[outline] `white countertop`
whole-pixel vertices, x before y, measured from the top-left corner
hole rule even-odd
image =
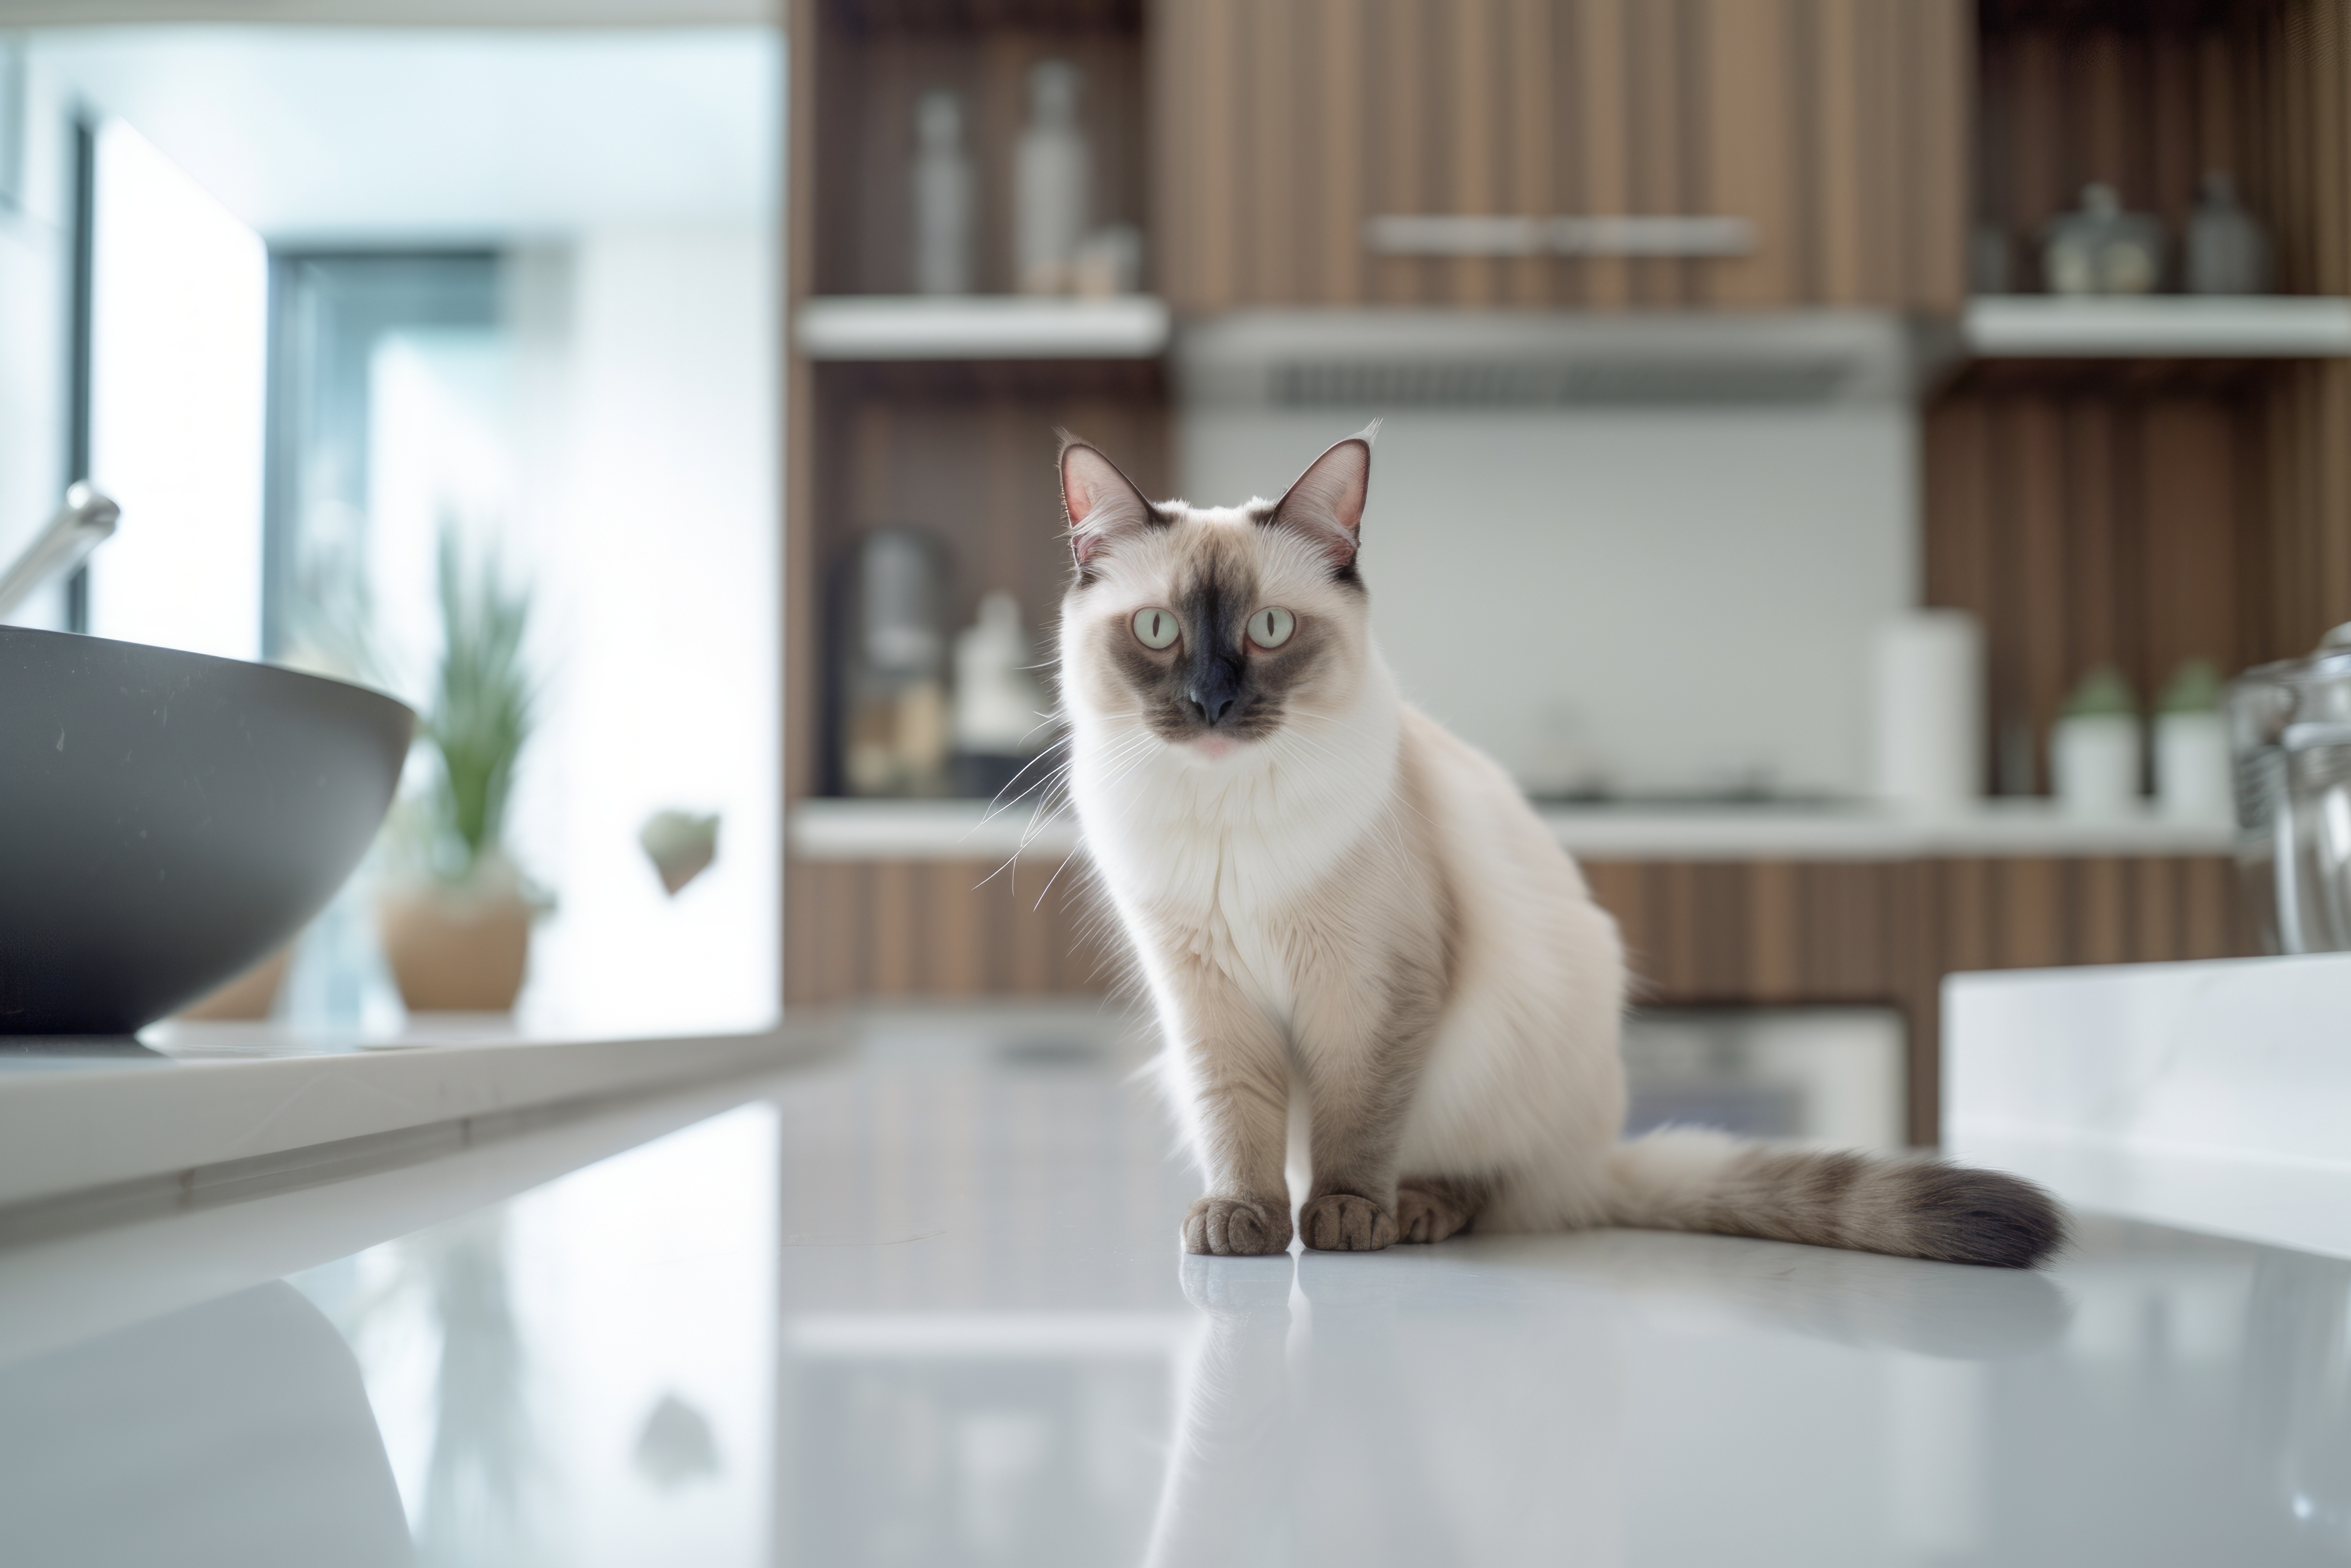
[[[1129,1057],[968,1010],[869,1029],[855,1053],[683,1105],[667,1096],[382,1173],[27,1245],[0,1245],[0,1508],[12,1563],[561,1563],[575,1568],[987,1563],[1361,1568],[1609,1563],[1627,1568],[2312,1564],[2339,1561],[2351,1493],[2343,1468],[2342,1331],[2351,1270],[2327,1258],[2096,1219],[2048,1273],[1970,1269],[1753,1240],[1634,1232],[1471,1237],[1375,1254],[1184,1259],[1176,1223],[1196,1187]]]
[[[1883,860],[1989,856],[2182,856],[2228,853],[2235,835],[2229,822],[2177,822],[2146,811],[2105,820],[2070,816],[2046,800],[1994,800],[1948,817],[1915,817],[1865,805],[1544,806],[1540,810],[1564,848],[1581,858],[1663,860]],[[790,814],[790,844],[796,857],[818,861],[1002,861],[1018,855],[1062,859],[1080,848],[1075,821],[1064,813],[1040,820],[1025,801],[998,809],[985,801],[810,799],[796,803]]]
[[[1944,985],[1943,1103],[1946,1149],[2034,1176],[2071,1201],[2104,1211],[2351,1258],[2351,954],[1952,975]]]
[[[519,1035],[502,1019],[431,1021],[410,1032],[382,1040],[291,1030],[271,1025],[174,1023],[147,1031],[148,1045],[0,1038],[0,1222],[11,1207],[68,1193],[113,1188],[133,1208],[152,1201],[152,1184],[251,1179],[330,1145],[340,1159],[413,1158],[434,1140],[459,1147],[485,1131],[484,1123],[640,1095],[651,1090],[771,1069],[809,1053],[810,1038],[782,1033],[666,1039],[534,1038]]]

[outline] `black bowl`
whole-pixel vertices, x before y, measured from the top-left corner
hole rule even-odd
[[[270,666],[90,637],[0,626],[0,1034],[124,1034],[196,999],[277,948],[327,903],[363,855],[392,798],[416,721],[407,706],[371,690]]]

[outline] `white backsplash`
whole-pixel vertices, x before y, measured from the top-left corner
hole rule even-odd
[[[1375,632],[1411,698],[1541,789],[1596,772],[1622,792],[1714,790],[1761,782],[1779,791],[1861,794],[1868,788],[1869,650],[1878,623],[1912,602],[1916,574],[1916,414],[1906,403],[1395,412],[1378,435],[1362,564],[1374,598]],[[1383,412],[1192,405],[1180,418],[1179,475],[1190,500],[1207,505],[1278,493],[1324,446]]]

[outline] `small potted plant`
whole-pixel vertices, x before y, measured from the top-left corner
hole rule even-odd
[[[444,527],[438,546],[438,594],[444,637],[442,660],[419,739],[438,765],[430,787],[403,814],[405,874],[385,888],[378,910],[383,953],[409,1010],[496,1012],[510,1009],[525,978],[532,922],[548,905],[505,851],[504,830],[517,765],[532,730],[536,692],[523,656],[529,606],[528,591],[507,590],[488,564],[465,565],[453,530]]]

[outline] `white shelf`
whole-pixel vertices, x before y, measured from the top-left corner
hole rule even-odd
[[[1170,316],[1165,302],[1148,296],[1076,298],[1006,296],[876,296],[814,297],[801,306],[796,326],[798,346],[810,359],[835,361],[1085,359],[1150,359],[1165,350],[1170,337]]]
[[[2138,298],[1986,297],[1970,300],[1962,318],[1962,338],[1969,352],[1980,358],[2320,358],[2351,356],[2351,299],[2327,297],[2174,297]]]
[[[1914,818],[1863,806],[1551,807],[1541,812],[1561,843],[1573,853],[1590,859],[1692,860],[1785,859],[1889,861],[1932,857],[2182,856],[2227,853],[2234,839],[2230,824],[2170,821],[2146,811],[2101,821],[2066,816],[2044,800],[1984,804],[1962,815],[1941,819]],[[1063,858],[1080,847],[1075,823],[1065,815],[1037,824],[1027,803],[995,812],[979,801],[810,800],[793,810],[789,835],[795,855],[811,861],[1002,861],[1018,856]]]

